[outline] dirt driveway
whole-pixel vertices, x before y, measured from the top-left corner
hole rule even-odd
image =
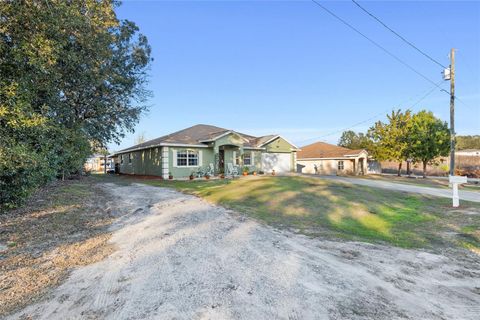
[[[9,318],[65,319],[261,319],[477,319],[480,311],[480,258],[474,254],[444,255],[359,243],[326,241],[275,230],[217,206],[211,205],[198,198],[166,189],[137,184],[126,186],[110,184],[106,186],[118,201],[105,204],[121,217],[114,225],[111,241],[116,248],[115,252],[103,261],[76,269],[64,283],[53,291],[47,299],[15,314]]]

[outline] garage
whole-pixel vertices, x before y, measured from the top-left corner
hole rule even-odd
[[[271,172],[273,170],[278,173],[289,172],[291,171],[291,153],[262,153],[262,166],[263,170],[267,173]]]

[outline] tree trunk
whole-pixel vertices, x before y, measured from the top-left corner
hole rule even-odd
[[[407,161],[407,174],[409,177],[411,173],[410,170],[410,161]]]
[[[426,178],[427,161],[423,161],[423,178]]]
[[[399,162],[398,168],[398,172],[397,175],[400,176],[401,176],[402,162]]]

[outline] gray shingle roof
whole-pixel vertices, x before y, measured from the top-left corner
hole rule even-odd
[[[199,124],[155,139],[153,139],[116,152],[116,154],[124,153],[133,150],[144,149],[162,144],[201,145],[203,141],[208,141],[228,132],[234,132],[241,136],[247,140],[244,144],[245,147],[256,147],[276,136],[272,135],[260,137],[256,137],[211,125]]]

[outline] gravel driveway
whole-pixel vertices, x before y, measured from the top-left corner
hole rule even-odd
[[[109,184],[108,188],[118,201],[105,204],[120,217],[115,225],[112,240],[117,250],[103,261],[78,269],[44,301],[30,306],[14,315],[12,319],[20,317],[43,319],[242,319],[477,319],[480,311],[480,259],[477,255],[446,256],[420,251],[359,243],[327,241],[309,238],[270,228],[197,198],[170,190],[137,184],[128,186]]]

